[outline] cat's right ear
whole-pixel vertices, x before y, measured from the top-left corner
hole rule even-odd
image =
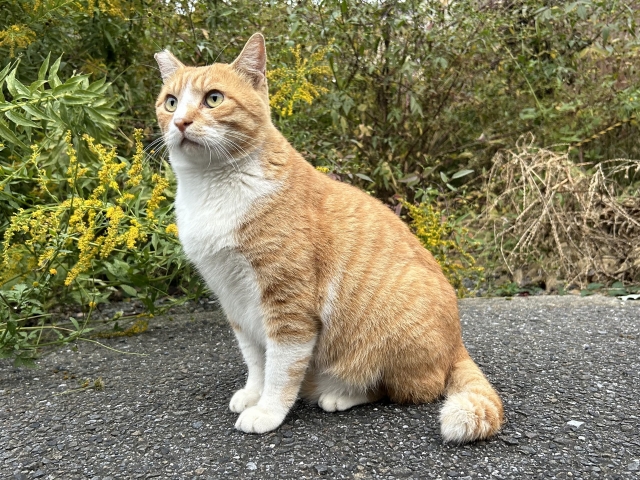
[[[185,66],[175,56],[166,49],[162,51],[155,54],[154,57],[157,61],[163,82],[164,84],[176,71]]]

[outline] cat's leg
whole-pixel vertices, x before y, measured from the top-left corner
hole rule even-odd
[[[255,343],[247,334],[242,331],[240,327],[232,323],[233,328],[248,369],[248,375],[245,387],[235,392],[229,404],[230,410],[236,413],[241,413],[246,409],[257,404],[262,394],[264,386],[264,376],[265,354],[263,347]]]
[[[242,412],[236,423],[236,428],[247,433],[264,433],[275,429],[283,422],[288,412],[295,402],[308,365],[311,358],[316,339],[314,337],[311,341],[294,344],[276,341],[270,338],[267,339],[265,374],[265,380],[263,392],[257,405],[248,408]]]
[[[317,380],[316,393],[318,397],[318,405],[327,412],[343,411],[357,405],[374,402],[380,399],[384,396],[381,389],[377,389],[370,391],[364,391],[349,385],[336,377],[324,374],[318,376]]]

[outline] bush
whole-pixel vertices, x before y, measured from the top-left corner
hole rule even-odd
[[[143,301],[150,312],[154,312],[154,300],[190,280],[188,270],[181,272],[184,263],[172,218],[169,186],[172,179],[167,173],[155,172],[156,166],[145,160],[141,131],[135,131],[134,150],[131,160],[118,156],[115,147],[101,143],[94,137],[111,140],[108,132],[114,128],[116,114],[107,95],[110,86],[102,80],[90,83],[86,75],[74,75],[63,83],[57,76],[58,60],[50,68],[46,59],[35,82],[26,87],[16,77],[18,64],[5,68],[0,74],[0,89],[5,86],[11,98],[0,105],[11,124],[1,124],[0,129],[6,144],[1,145],[2,190],[0,190],[3,240],[0,268],[0,354],[14,356],[18,362],[25,362],[34,355],[37,348],[49,342],[66,342],[76,339],[86,328],[72,321],[67,325],[50,324],[48,310],[53,304],[71,301],[83,306],[89,313],[118,290]],[[163,161],[162,170],[169,172],[168,166]]]
[[[423,202],[416,206],[403,200],[402,205],[407,209],[412,230],[425,248],[431,252],[436,260],[442,268],[443,272],[460,297],[464,297],[469,290],[477,287],[483,279],[483,268],[476,265],[476,260],[473,254],[480,245],[472,240],[467,229],[459,225],[454,218],[445,216],[433,206],[433,202]]]
[[[504,260],[512,275],[517,269],[538,271],[537,276],[554,281],[559,278],[567,283],[585,287],[591,283],[611,284],[617,282],[625,284],[640,283],[640,161],[619,159],[600,162],[596,165],[574,163],[569,158],[569,151],[558,153],[535,146],[533,136],[522,137],[515,149],[507,150],[496,155],[486,186],[488,197],[485,215],[490,229],[495,232],[496,247],[503,255]]]

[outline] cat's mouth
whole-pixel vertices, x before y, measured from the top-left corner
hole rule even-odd
[[[186,137],[185,137],[181,140],[180,145],[182,148],[197,147],[201,147],[203,146],[199,143]]]

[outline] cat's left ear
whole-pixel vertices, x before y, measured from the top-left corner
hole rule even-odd
[[[248,77],[256,89],[260,87],[266,80],[266,51],[265,40],[262,34],[256,32],[247,42],[239,56],[234,61],[231,65],[234,69]]]
[[[157,61],[163,82],[164,83],[180,68],[184,67],[184,64],[178,60],[178,59],[166,49],[162,51],[155,54],[154,57]]]

